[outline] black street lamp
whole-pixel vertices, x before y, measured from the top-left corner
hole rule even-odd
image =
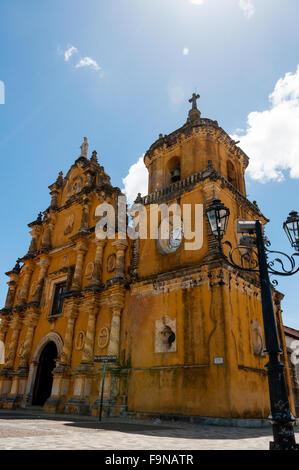
[[[271,413],[269,418],[273,427],[274,442],[270,442],[270,450],[299,450],[299,445],[296,444],[294,430],[295,417],[291,413],[284,372],[285,365],[278,359],[283,350],[280,349],[274,311],[271,285],[269,275],[289,276],[299,272],[299,267],[296,269],[294,256],[299,256],[298,252],[290,256],[284,253],[269,250],[270,242],[264,241],[263,226],[260,220],[238,222],[238,232],[247,235],[242,237],[238,246],[234,249],[229,241],[221,242],[227,227],[229,216],[229,209],[224,206],[220,200],[214,200],[206,211],[211,230],[218,242],[218,248],[221,255],[230,266],[242,271],[259,273],[262,305],[266,350],[270,360],[266,365],[268,377]],[[292,211],[283,226],[294,249],[299,252],[299,215]],[[290,266],[286,267],[282,260],[278,258],[269,262],[267,258],[268,253],[272,254],[277,253],[287,258]],[[234,253],[240,250],[244,251],[244,247],[247,247],[246,255],[241,255],[242,266],[234,262]],[[228,246],[230,251],[227,257],[223,251],[223,245]],[[243,264],[245,259],[252,266],[248,268]],[[278,271],[275,267],[276,262],[282,270]]]
[[[297,212],[295,211],[291,211],[287,219],[285,223],[284,221],[283,227],[290,241],[292,247],[297,251],[299,251],[299,216]]]

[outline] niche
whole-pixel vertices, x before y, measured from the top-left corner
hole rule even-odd
[[[180,159],[177,157],[172,157],[168,162],[166,168],[166,185],[168,185],[176,182],[181,180],[181,176]]]
[[[238,188],[236,172],[235,167],[231,161],[228,161],[227,164],[227,178],[229,182],[230,183],[237,188]]]
[[[156,321],[155,328],[155,353],[161,353],[176,352],[177,348],[176,343],[176,319],[172,319],[165,314],[161,319]]]

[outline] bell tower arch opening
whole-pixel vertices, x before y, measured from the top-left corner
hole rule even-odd
[[[238,189],[238,183],[236,171],[234,164],[229,160],[227,162],[227,179],[232,185]]]
[[[181,177],[181,171],[180,158],[178,157],[173,157],[167,162],[166,167],[166,172],[165,185],[167,185],[180,181]]]
[[[40,357],[38,366],[34,385],[33,394],[32,405],[43,406],[51,394],[53,379],[53,374],[52,374],[58,355],[56,344],[52,340],[46,344],[46,345],[42,351]]]

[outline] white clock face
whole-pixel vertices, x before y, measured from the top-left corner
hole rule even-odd
[[[170,222],[169,233],[169,237],[166,239],[161,236],[161,227],[160,225],[159,232],[159,236],[157,240],[157,247],[160,253],[165,254],[169,254],[175,252],[180,246],[182,242],[183,236],[183,228],[181,224],[181,226],[177,226],[173,228],[173,226]]]
[[[171,230],[168,242],[169,247],[172,249],[177,249],[180,245],[182,241],[183,236],[183,232],[182,227],[176,227],[172,230]]]

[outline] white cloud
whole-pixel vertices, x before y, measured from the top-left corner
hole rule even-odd
[[[129,204],[132,204],[135,200],[139,192],[143,196],[147,194],[148,190],[148,172],[143,161],[143,156],[138,159],[139,160],[130,167],[127,175],[122,181],[124,185],[124,189],[122,191],[126,194]]]
[[[75,47],[74,46],[70,46],[64,53],[64,58],[66,62],[68,62],[70,58],[73,54],[78,52],[78,49]]]
[[[185,55],[185,56],[189,54],[189,48],[185,47],[183,50],[183,55]]]
[[[77,63],[75,67],[78,68],[86,67],[90,67],[95,70],[97,71],[100,70],[100,67],[97,62],[93,59],[89,57],[83,57],[85,58],[81,58],[79,62]]]
[[[204,0],[190,0],[191,3],[197,5],[202,5],[204,2]]]
[[[91,69],[98,71],[102,68],[98,65],[97,61],[90,57],[86,56],[85,57],[81,57],[79,61],[75,66],[75,68],[82,68],[86,67],[93,68]],[[58,53],[59,55],[63,55],[64,57],[65,62],[69,62],[71,57],[75,54],[79,54],[79,50],[74,46],[73,45],[69,45],[65,51],[62,50],[60,46],[58,46]]]
[[[297,70],[294,74],[288,73],[277,81],[274,90],[269,96],[270,105],[269,109],[259,112],[252,112],[248,115],[247,124],[247,128],[244,135],[241,135],[240,129],[232,138],[236,140],[240,140],[240,147],[247,153],[250,158],[248,172],[250,177],[261,182],[274,181],[282,181],[289,172],[290,178],[299,178],[299,68],[299,64]]]
[[[181,104],[184,100],[185,98],[185,94],[184,90],[181,86],[177,85],[173,85],[175,86],[170,86],[168,89],[168,93],[170,101],[171,101],[172,105],[177,106]]]
[[[252,1],[253,0],[239,0],[239,5],[241,9],[242,9],[244,14],[248,19],[252,17],[254,15],[255,11],[255,6]]]

